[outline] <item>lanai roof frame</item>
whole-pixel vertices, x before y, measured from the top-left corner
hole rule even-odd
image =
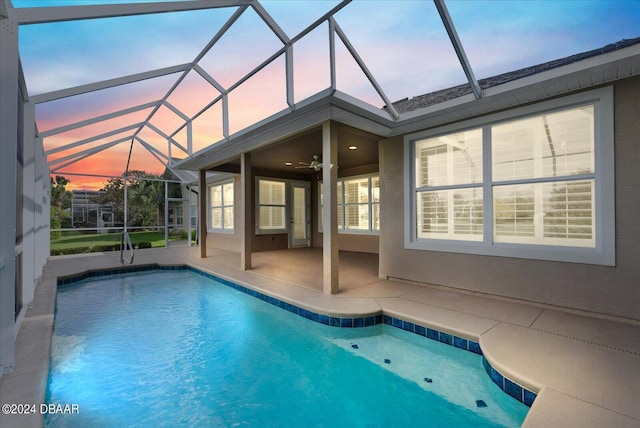
[[[193,153],[190,140],[185,148],[173,138],[186,127],[189,135],[192,121],[217,102],[221,102],[223,109],[223,140],[229,140],[228,107],[227,95],[276,58],[284,54],[286,59],[286,98],[290,113],[297,108],[293,95],[293,44],[324,22],[329,22],[331,40],[337,35],[388,108],[393,120],[397,120],[399,116],[389,99],[341,28],[334,19],[334,15],[351,1],[343,1],[321,16],[295,36],[290,38],[257,0],[244,0],[216,2],[198,1],[180,2],[82,6],[40,7],[13,9],[8,1],[7,15],[14,14],[20,25],[27,25],[72,20],[89,19],[194,10],[208,8],[237,7],[235,13],[191,62],[60,90],[32,96],[28,100],[37,104],[175,73],[182,74],[160,100],[142,104],[45,131],[38,136],[45,138],[66,131],[149,107],[153,108],[148,117],[133,133],[131,141],[137,141],[168,168],[172,165],[171,147],[177,148],[190,157]],[[282,43],[283,47],[228,88],[223,87],[199,65],[199,61],[249,7],[253,9]],[[219,96],[189,119],[166,100],[190,71],[195,71],[219,92]],[[166,106],[185,121],[173,133],[167,134],[152,126],[150,121],[161,106]],[[167,140],[168,155],[162,156],[164,162],[137,137],[145,125]],[[118,144],[122,141],[104,146],[102,150],[87,149],[66,157],[70,164]],[[77,147],[95,138],[88,138],[46,152],[50,154]],[[335,93],[337,89],[335,78],[335,51],[331,52],[330,60],[333,77],[330,84],[330,90]],[[448,15],[443,0],[434,0],[444,20]],[[452,36],[456,51],[462,50],[459,42]],[[452,25],[450,20],[445,25],[449,32]],[[52,166],[61,163],[53,160]],[[60,172],[59,166],[54,170]]]

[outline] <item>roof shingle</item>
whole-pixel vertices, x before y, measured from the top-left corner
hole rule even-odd
[[[640,43],[640,37],[630,39],[624,39],[600,48],[544,63],[528,67],[480,80],[478,82],[481,89],[486,89],[515,80],[550,70],[573,63],[632,46],[636,44]],[[472,93],[471,86],[467,83],[464,84],[414,97],[410,99],[406,98],[392,103],[398,113],[403,113],[437,104],[463,96]]]

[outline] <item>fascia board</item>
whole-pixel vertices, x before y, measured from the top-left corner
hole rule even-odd
[[[222,164],[237,157],[242,153],[254,150],[299,133],[318,125],[327,120],[333,120],[362,129],[377,135],[386,136],[390,131],[393,124],[387,113],[343,93],[337,92],[333,93],[328,89],[317,94],[297,104],[294,110],[286,109],[233,135],[227,140],[220,141],[194,154],[192,158],[176,164],[176,168],[193,170]]]
[[[629,48],[590,58],[550,70],[485,89],[483,98],[477,100],[470,94],[441,103],[402,114],[390,135],[395,136],[458,121],[527,103],[539,101],[578,90],[587,89],[628,77],[640,74],[640,44]],[[571,79],[581,83],[578,88],[567,84]],[[594,80],[594,74],[602,77]]]

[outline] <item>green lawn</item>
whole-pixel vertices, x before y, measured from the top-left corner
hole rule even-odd
[[[57,250],[66,250],[74,248],[83,249],[111,245],[119,245],[121,238],[121,233],[95,234],[82,234],[81,232],[73,231],[71,232],[64,232],[64,236],[51,241],[51,249],[53,254]],[[131,240],[134,245],[143,242],[150,242],[152,247],[164,247],[164,233],[152,232],[129,232]],[[178,238],[170,236],[169,239],[173,240]],[[78,251],[81,252],[90,252],[88,251]]]

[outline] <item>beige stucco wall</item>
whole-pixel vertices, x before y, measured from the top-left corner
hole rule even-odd
[[[217,233],[207,232],[207,248],[212,248],[223,249],[229,251],[240,251],[240,241],[238,232],[227,234],[221,233]]]
[[[340,234],[338,236],[338,245],[340,251],[348,251],[370,253],[376,254],[379,253],[379,237],[376,235]],[[312,242],[312,246],[322,248],[322,244],[323,234],[316,231],[314,234],[314,238]]]
[[[375,235],[340,234],[339,235],[339,250],[344,251],[351,251],[377,254],[379,251],[379,236]]]
[[[615,87],[616,267],[610,267],[580,264],[414,250],[404,249],[404,193],[399,189],[404,189],[403,136],[381,141],[380,148],[381,202],[380,277],[392,277],[459,288],[614,316],[640,320],[640,77],[620,81]]]

